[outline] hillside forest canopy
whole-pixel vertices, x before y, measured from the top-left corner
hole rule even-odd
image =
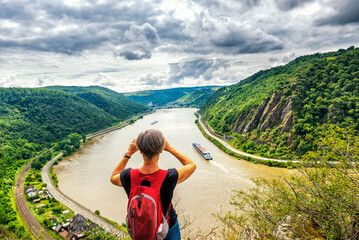
[[[28,234],[18,219],[17,215],[11,200],[13,197],[12,189],[14,184],[16,175],[19,171],[29,160],[52,147],[56,150],[63,150],[65,154],[70,154],[78,148],[79,144],[70,144],[81,138],[86,134],[103,129],[138,114],[144,113],[150,111],[147,106],[135,102],[130,99],[121,103],[116,98],[126,98],[122,96],[103,97],[101,100],[106,100],[106,103],[110,103],[118,109],[126,109],[126,116],[106,111],[105,106],[95,105],[96,101],[92,99],[88,101],[73,94],[58,90],[48,89],[13,88],[0,88],[0,202],[0,226],[7,226],[0,228],[0,235],[5,234],[7,238],[22,239],[28,239]],[[46,154],[33,162],[34,169],[40,169],[47,160],[51,159],[51,154]]]
[[[322,131],[327,129],[329,125],[336,125],[346,129],[350,129],[357,135],[359,128],[359,49],[351,47],[345,50],[341,49],[335,52],[321,53],[300,57],[285,65],[258,72],[252,76],[234,85],[222,88],[215,92],[211,99],[206,102],[200,110],[205,120],[214,130],[234,137],[230,144],[243,151],[267,157],[290,159],[299,158],[308,152],[315,149],[314,140],[319,138]]]

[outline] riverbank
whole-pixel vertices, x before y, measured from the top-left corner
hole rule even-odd
[[[230,146],[225,140],[221,139],[213,133],[213,130],[209,129],[208,130],[209,126],[205,123],[203,119],[200,115],[195,115],[199,117],[196,121],[196,125],[205,137],[213,143],[219,148],[226,153],[238,159],[243,159],[255,163],[259,163],[268,166],[280,167],[285,168],[291,169],[296,167],[296,166],[299,161],[290,160],[276,159],[266,158],[243,152],[236,149]]]
[[[55,161],[62,157],[62,153],[54,158],[45,165],[42,169],[41,175],[42,175],[43,182],[47,184],[47,188],[51,195],[60,202],[71,209],[75,212],[96,223],[100,225],[104,229],[110,231],[113,235],[122,236],[128,235],[123,230],[106,221],[87,208],[76,201],[69,197],[56,187],[51,179],[50,172],[50,168]]]

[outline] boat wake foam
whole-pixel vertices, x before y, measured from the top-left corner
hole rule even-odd
[[[224,173],[229,174],[230,172],[222,165],[221,164],[214,161],[209,161],[210,164],[212,164],[222,170]]]

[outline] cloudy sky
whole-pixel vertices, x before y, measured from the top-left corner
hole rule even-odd
[[[151,1],[139,0],[62,0],[0,0],[0,87],[37,87],[53,85],[71,85],[82,86],[97,85],[107,87],[119,92],[126,92],[149,89],[159,89],[184,86],[227,85],[235,83],[260,70],[284,64],[299,56],[320,52],[332,51],[359,45],[359,0],[195,0],[155,0]]]

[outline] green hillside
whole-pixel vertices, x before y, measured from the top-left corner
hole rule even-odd
[[[206,86],[202,87],[195,87],[181,88],[177,88],[158,90],[153,90],[141,91],[129,93],[125,93],[124,95],[136,101],[144,104],[147,105],[149,104],[158,107],[162,107],[171,102],[173,102],[189,94],[198,90],[203,90],[205,93],[208,88],[208,94],[213,93],[212,89],[217,87],[215,86]]]
[[[150,108],[133,100],[126,97],[119,93],[106,88],[101,87],[97,86],[84,87],[70,86],[51,86],[45,88],[50,89],[60,90],[69,93],[74,94],[79,97],[94,105],[117,118],[122,121],[134,115],[150,110]]]
[[[214,87],[212,88],[200,89],[185,95],[178,99],[172,102],[166,104],[164,107],[191,107],[200,108],[207,100],[211,98],[211,96],[220,88],[218,87]]]
[[[120,117],[114,113],[113,115],[75,95],[61,91],[49,89],[9,88],[0,88],[0,237],[4,233],[15,234],[12,239],[29,239],[23,227],[19,221],[15,210],[12,204],[13,193],[12,189],[15,180],[15,176],[19,169],[33,157],[52,146],[54,142],[59,142],[66,143],[69,135],[76,132],[82,135],[108,127],[122,120],[125,116]],[[143,109],[147,111],[148,107],[129,101],[131,107],[124,108],[125,103],[117,107],[114,99],[111,106],[117,109],[126,109],[128,118]],[[108,104],[108,98],[103,97]],[[140,108],[132,107],[139,105]]]
[[[357,133],[359,129],[359,50],[351,47],[346,50],[341,49],[339,51],[300,57],[286,65],[273,68],[259,72],[244,80],[234,85],[219,89],[203,106],[200,111],[206,121],[215,131],[236,137],[230,142],[236,147],[244,151],[268,157],[292,158],[294,156],[300,156],[314,148],[313,140],[319,137],[321,131],[330,124],[335,124],[347,129],[351,129]]]

